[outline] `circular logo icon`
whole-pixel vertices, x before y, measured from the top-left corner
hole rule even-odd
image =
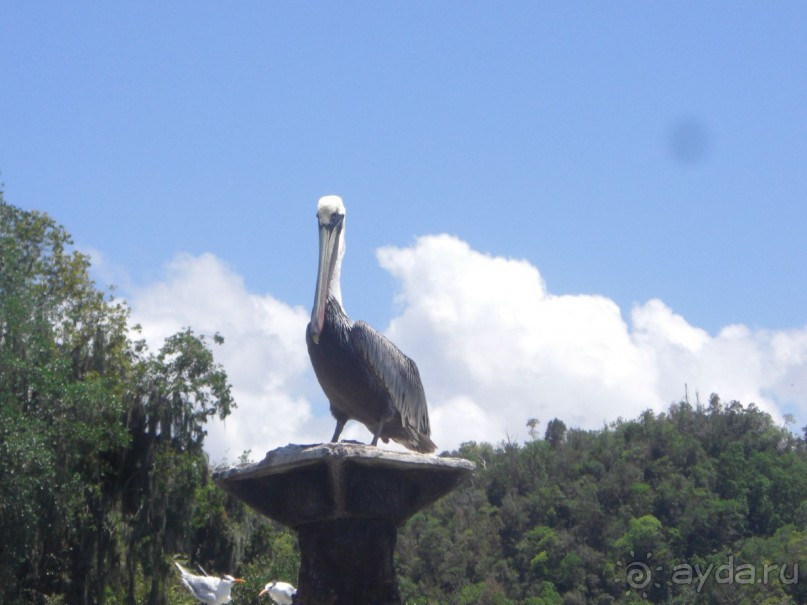
[[[626,596],[630,595],[635,593],[643,598],[647,598],[648,594],[647,589],[652,586],[658,588],[661,586],[659,582],[653,580],[654,571],[659,573],[663,569],[660,565],[653,569],[649,563],[652,557],[652,553],[648,552],[643,560],[638,560],[634,552],[631,549],[630,554],[633,560],[625,564],[618,560],[617,565],[624,568],[622,577],[615,578],[615,581],[622,583],[626,586]]]

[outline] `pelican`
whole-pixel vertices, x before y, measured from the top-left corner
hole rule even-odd
[[[296,593],[295,587],[289,583],[274,581],[266,584],[264,589],[260,592],[258,596],[262,596],[267,593],[273,601],[279,605],[292,605],[293,601],[293,597]]]
[[[345,207],[339,196],[324,196],[318,201],[317,214],[319,229],[319,264],[312,315],[306,331],[306,339],[309,355],[317,378],[330,403],[330,410],[337,423],[331,442],[337,442],[347,421],[353,419],[365,425],[373,434],[372,445],[376,446],[380,437],[386,444],[391,439],[417,452],[430,453],[437,448],[430,438],[430,427],[425,394],[416,364],[385,337],[364,322],[351,320],[343,310],[340,283],[341,266],[344,253]]]
[[[219,578],[211,576],[201,576],[192,574],[182,567],[176,560],[175,564],[179,570],[182,582],[196,599],[208,605],[222,605],[231,601],[231,597],[230,592],[235,583],[241,583],[245,580],[228,575]]]

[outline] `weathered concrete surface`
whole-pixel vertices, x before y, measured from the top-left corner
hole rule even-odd
[[[295,604],[314,605],[354,605],[358,604],[397,605],[401,603],[393,562],[397,530],[411,516],[451,491],[472,474],[475,465],[466,460],[407,452],[391,451],[359,444],[341,442],[312,445],[290,445],[268,452],[263,462],[217,469],[212,478],[218,485],[264,515],[297,530],[301,553],[301,567]]]
[[[290,445],[270,451],[261,462],[216,470],[213,476],[215,483],[259,512],[292,528],[311,522],[347,518],[377,518],[389,520],[399,527],[415,513],[449,492],[472,473],[475,465],[467,460],[414,453],[384,450],[376,447],[341,442],[312,445]]]

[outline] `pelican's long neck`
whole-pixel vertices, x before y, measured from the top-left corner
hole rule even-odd
[[[345,231],[343,227],[338,240],[336,257],[333,269],[331,280],[328,286],[328,296],[333,297],[339,304],[344,311],[344,305],[342,301],[341,288],[341,271],[342,263],[345,251]]]

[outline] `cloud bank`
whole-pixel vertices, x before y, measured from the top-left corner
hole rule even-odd
[[[379,263],[397,280],[397,313],[384,331],[419,367],[429,401],[433,438],[440,449],[452,449],[469,440],[494,442],[527,438],[526,420],[540,419],[539,431],[556,416],[574,428],[595,429],[620,417],[631,418],[648,408],[658,411],[683,397],[687,384],[691,401],[700,392],[703,402],[715,391],[725,400],[753,402],[779,419],[788,411],[803,421],[807,400],[807,328],[787,331],[752,330],[740,325],[727,326],[714,336],[692,325],[658,299],[631,308],[628,319],[614,302],[600,295],[552,295],[536,267],[527,261],[482,254],[454,236],[423,236],[408,248],[385,247],[377,251]],[[329,439],[334,424],[310,366],[303,336],[309,310],[281,302],[270,295],[249,293],[238,273],[210,254],[198,256],[178,255],[167,267],[164,279],[136,290],[130,299],[134,320],[142,324],[144,337],[156,348],[165,337],[188,325],[200,334],[222,333],[226,343],[213,351],[229,375],[238,407],[225,422],[212,421],[206,443],[213,461],[234,460],[246,449],[259,459],[265,451],[290,442],[313,443]],[[369,441],[369,434],[359,423],[349,423],[343,437]]]

